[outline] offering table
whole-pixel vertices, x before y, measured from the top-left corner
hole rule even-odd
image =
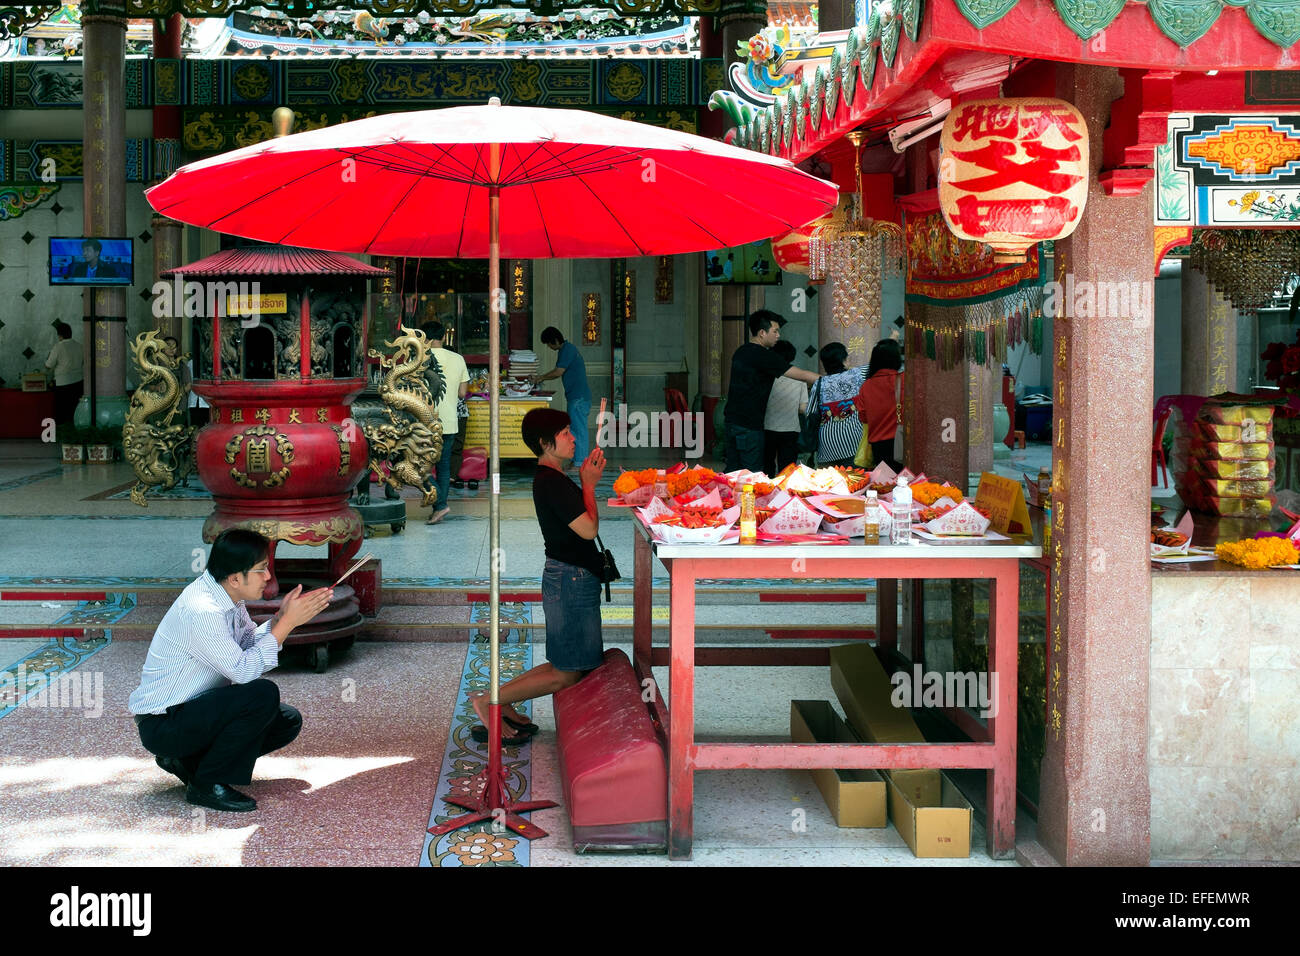
[[[666,737],[669,765],[669,858],[690,858],[693,838],[693,776],[696,770],[735,769],[987,769],[987,847],[991,857],[1004,858],[1014,854],[1019,561],[1041,557],[1042,548],[1031,543],[950,541],[906,545],[666,544],[656,541],[640,520],[634,520],[634,666],[644,687],[654,665],[669,665],[669,702],[653,693],[651,707]],[[702,743],[695,741],[694,676],[695,666],[829,664],[829,648],[695,648],[695,590],[698,579],[802,579],[818,578],[876,579],[882,586],[877,591],[882,640],[890,641],[896,613],[896,579],[970,578],[991,580],[989,662],[996,676],[995,709],[985,725],[968,715],[961,727],[975,742],[955,744],[804,744]],[[657,557],[670,575],[670,645],[666,648],[652,645],[652,562]]]

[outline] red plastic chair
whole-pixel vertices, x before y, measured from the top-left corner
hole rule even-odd
[[[1157,470],[1162,470],[1164,474],[1164,484],[1169,484],[1169,476],[1163,446],[1163,442],[1168,422],[1172,413],[1172,407],[1165,407],[1160,412],[1155,424],[1151,450],[1152,454],[1152,464],[1151,487],[1157,486]]]
[[[664,389],[666,410],[669,414],[676,412],[681,414],[681,424],[677,437],[677,444],[680,445],[684,442],[686,423],[689,410],[685,396],[680,390],[669,388]],[[672,447],[673,438],[671,421],[665,418],[660,420],[660,430],[659,443],[660,447]]]

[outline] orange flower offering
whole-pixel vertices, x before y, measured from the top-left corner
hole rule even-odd
[[[920,520],[924,523],[942,517],[954,508],[946,507],[927,507],[923,509],[920,516]],[[991,519],[991,514],[986,508],[976,505],[971,501],[971,506],[984,517]]]
[[[1293,542],[1286,538],[1276,537],[1266,537],[1219,544],[1215,550],[1216,557],[1226,562],[1242,566],[1249,569],[1262,569],[1277,565],[1284,565],[1300,563],[1300,554]]]
[[[855,494],[867,487],[870,482],[870,473],[861,469],[844,466],[833,466],[835,470],[844,475],[850,494]]]
[[[686,509],[667,515],[661,515],[654,519],[654,524],[668,525],[691,529],[718,527],[727,523],[721,518],[721,509]]]
[[[666,474],[669,496],[676,496],[692,489],[698,485],[712,480],[716,476],[712,470],[702,467],[697,467],[675,474]],[[645,485],[654,485],[657,477],[657,469],[643,469],[632,471],[624,471],[614,482],[613,489],[616,495],[625,495]]]
[[[1179,547],[1189,539],[1186,536],[1176,531],[1172,531],[1163,529],[1152,529],[1151,534],[1151,543],[1164,547]]]
[[[920,504],[929,506],[941,498],[948,497],[956,504],[962,503],[963,494],[957,489],[934,482],[926,481],[910,486],[914,501]]]

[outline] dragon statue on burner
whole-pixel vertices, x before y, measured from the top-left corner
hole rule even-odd
[[[140,376],[139,385],[133,394],[122,433],[125,459],[133,468],[138,479],[130,494],[133,503],[147,508],[146,492],[155,485],[166,491],[188,477],[194,466],[191,441],[195,428],[184,423],[183,410],[190,387],[177,374],[190,355],[180,355],[173,359],[166,356],[165,343],[159,331],[147,331],[138,336],[132,346],[132,358]],[[179,413],[182,417],[180,422],[173,421]]]
[[[398,349],[390,358],[371,348],[368,353],[371,358],[378,359],[383,373],[378,390],[388,422],[377,416],[356,416],[370,446],[369,470],[393,493],[408,485],[421,489],[421,506],[432,507],[438,498],[431,473],[443,450],[442,428],[435,408],[445,386],[439,372],[435,389],[428,382],[432,355],[423,331],[401,328],[398,338],[384,343],[386,347]],[[368,503],[368,479],[358,485],[358,501]]]

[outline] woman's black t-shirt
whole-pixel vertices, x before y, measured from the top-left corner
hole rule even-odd
[[[602,560],[595,542],[581,537],[569,527],[570,522],[586,512],[581,488],[564,474],[549,466],[538,464],[534,478],[533,489],[534,504],[545,544],[545,553],[548,558],[587,569],[600,576],[602,572]]]

